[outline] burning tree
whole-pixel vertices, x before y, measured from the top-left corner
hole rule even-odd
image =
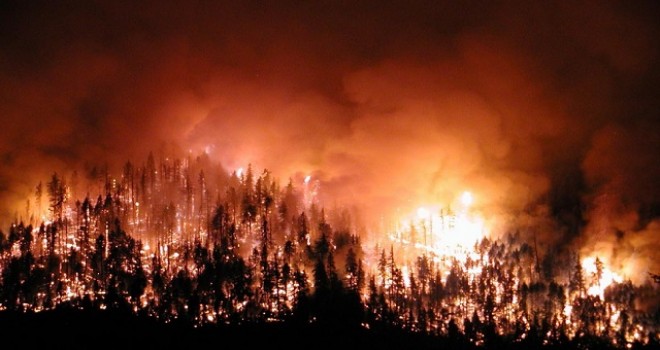
[[[267,170],[256,176],[250,165],[245,171],[229,172],[209,165],[208,158],[156,159],[151,154],[141,167],[127,163],[118,179],[105,174],[99,194],[73,202],[63,180],[55,173],[47,184],[51,215],[36,227],[14,222],[6,235],[0,231],[0,308],[33,312],[68,305],[81,308],[120,309],[146,314],[166,322],[181,320],[195,325],[222,323],[263,322],[309,322],[335,327],[395,327],[439,337],[459,338],[467,344],[496,346],[506,343],[528,345],[554,345],[570,342],[628,347],[658,342],[657,304],[654,313],[639,308],[641,298],[657,292],[657,284],[636,285],[612,271],[607,261],[597,256],[581,256],[569,251],[538,252],[535,242],[527,242],[512,234],[502,239],[489,236],[483,219],[470,210],[475,197],[467,191],[461,195],[459,208],[425,206],[378,240],[366,241],[348,228],[349,216],[324,209],[297,189],[292,180],[282,189]],[[548,262],[566,260],[573,260],[565,271],[548,268]],[[199,174],[198,181],[191,181],[192,174]]]

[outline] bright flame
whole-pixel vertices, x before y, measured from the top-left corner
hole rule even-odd
[[[474,243],[486,236],[483,219],[478,215],[470,210],[469,205],[474,201],[471,192],[463,192],[459,199],[463,206],[459,212],[454,212],[451,208],[438,205],[431,205],[418,207],[415,213],[401,219],[398,226],[404,232],[398,232],[391,238],[405,245],[410,245],[433,254],[439,257],[453,257],[461,261],[465,261],[467,257],[472,255]],[[415,232],[414,238],[411,232],[405,232],[412,228]]]
[[[309,175],[305,177],[304,182],[306,184],[308,184],[309,183],[311,179],[311,175]]]
[[[597,259],[593,257],[587,257],[582,260],[582,266],[586,274],[585,278],[588,282],[587,294],[594,296],[600,296],[601,299],[604,299],[604,292],[606,288],[614,282],[619,283],[623,281],[622,277],[608,268],[606,262],[599,259],[601,262],[600,278],[598,278],[598,268],[596,262]]]
[[[465,207],[469,207],[473,202],[473,198],[472,194],[468,191],[466,191],[462,193],[461,198],[461,202]]]
[[[418,219],[427,219],[430,217],[430,213],[429,210],[424,207],[420,207],[417,211],[417,215]]]
[[[401,271],[404,284],[406,288],[410,288],[411,284],[410,273],[409,269],[407,265],[403,265],[405,266],[402,266]]]
[[[239,178],[242,177],[243,171],[244,171],[243,168],[238,168],[236,171],[237,178],[238,176]]]

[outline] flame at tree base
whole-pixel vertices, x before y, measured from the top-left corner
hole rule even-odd
[[[466,191],[461,194],[460,199],[461,206],[458,211],[454,211],[449,207],[444,207],[437,205],[432,205],[419,207],[416,212],[401,219],[394,233],[389,235],[390,239],[402,246],[414,248],[412,255],[429,254],[437,258],[447,259],[452,258],[464,263],[469,255],[473,255],[475,244],[489,236],[485,227],[483,218],[470,210],[474,199],[471,193]]]
[[[189,172],[199,164],[166,160],[157,167],[150,161],[135,174],[127,170],[123,177],[108,182],[109,192],[94,201],[88,198],[73,204],[66,200],[61,210],[52,210],[51,220],[35,227],[13,224],[9,235],[0,237],[0,309],[44,311],[63,304],[83,308],[124,308],[169,322],[183,318],[195,325],[252,321],[283,322],[300,310],[300,300],[310,302],[308,314],[297,315],[309,322],[328,322],[322,318],[336,315],[321,306],[330,301],[339,310],[347,306],[337,302],[355,295],[354,311],[368,315],[357,323],[373,326],[380,322],[430,334],[445,335],[460,331],[472,344],[483,344],[494,334],[521,342],[531,335],[548,343],[590,335],[610,340],[614,344],[646,343],[658,340],[658,323],[636,308],[636,300],[657,290],[657,286],[635,286],[610,269],[608,262],[587,256],[563,276],[545,277],[538,271],[540,252],[525,242],[511,237],[507,242],[491,237],[482,217],[471,209],[478,198],[467,192],[458,196],[456,209],[432,205],[422,206],[401,220],[384,245],[381,241],[365,241],[342,227],[341,215],[318,208],[317,188],[310,178],[298,179],[304,193],[300,194],[292,184],[282,189],[266,170],[258,176],[249,168],[228,175],[219,183],[207,183],[205,175],[214,171],[202,170],[194,183]],[[134,177],[146,179],[142,185]]]

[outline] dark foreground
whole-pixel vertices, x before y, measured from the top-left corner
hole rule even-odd
[[[281,349],[447,349],[570,349],[613,348],[599,341],[559,344],[544,346],[529,341],[519,342],[501,342],[477,347],[461,339],[442,338],[389,328],[375,329],[353,328],[336,325],[269,323],[213,326],[196,328],[182,324],[164,324],[152,318],[112,311],[61,309],[38,313],[0,312],[0,348],[31,348],[35,346],[51,349],[85,349],[102,348],[125,349],[193,349],[197,348],[218,349]],[[658,345],[637,345],[632,348],[651,349]]]
[[[372,331],[360,328],[328,327],[317,325],[296,325],[281,323],[271,323],[215,326],[196,328],[181,324],[164,324],[154,319],[116,312],[101,311],[55,310],[46,312],[34,313],[0,312],[0,348],[26,348],[33,346],[43,346],[49,349],[94,348],[137,349],[192,349],[196,348],[219,349],[239,348],[248,349],[278,349],[282,348],[293,349],[371,349],[438,348],[438,339],[400,331]]]

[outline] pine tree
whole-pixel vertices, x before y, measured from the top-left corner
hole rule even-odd
[[[51,178],[51,180],[48,184],[48,190],[50,206],[50,209],[53,216],[54,220],[60,223],[62,222],[64,205],[67,198],[66,187],[64,181],[59,177],[57,173],[54,173]]]
[[[576,259],[576,262],[574,266],[573,272],[569,281],[569,287],[571,294],[575,295],[579,298],[583,298],[585,295],[586,289],[584,276],[579,254]]]
[[[357,259],[355,253],[352,248],[349,248],[346,257],[345,267],[346,273],[347,285],[350,290],[357,291],[358,289],[358,266]]]

